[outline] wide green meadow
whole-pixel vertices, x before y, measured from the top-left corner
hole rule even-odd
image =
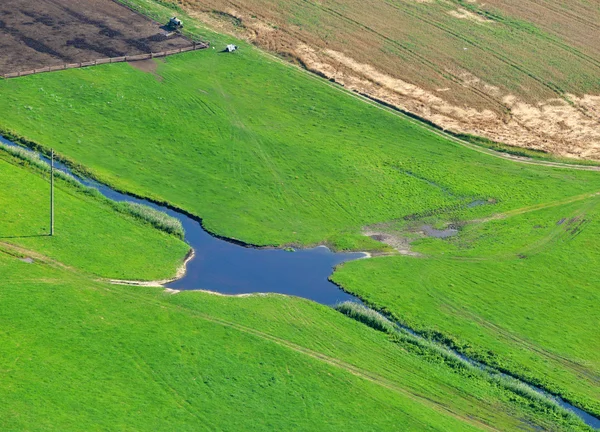
[[[0,253],[0,271],[4,280],[0,294],[0,352],[1,384],[0,429],[5,430],[353,430],[465,430],[514,429],[587,430],[582,424],[480,378],[452,369],[438,359],[426,357],[376,331],[346,317],[332,309],[304,300],[276,295],[241,298],[231,298],[201,293],[168,294],[159,288],[126,287],[97,282],[76,270],[38,256],[35,263],[22,262],[17,251],[2,243]]]
[[[62,178],[57,177],[55,183],[55,216],[56,236],[49,237],[50,194],[49,173],[38,169],[27,161],[11,156],[0,148],[0,242],[7,242],[15,246],[38,253],[69,266],[75,266],[90,274],[107,278],[153,280],[173,277],[178,267],[182,265],[189,248],[183,241],[169,234],[159,231],[129,215],[118,213],[110,202],[102,197],[75,186]],[[115,213],[122,215],[116,218]]]
[[[346,263],[335,271],[334,281],[418,332],[562,396],[578,406],[599,415],[600,371],[598,316],[600,173],[519,163],[477,151],[280,62],[243,43],[236,54],[219,53],[225,38],[196,27],[188,17],[191,31],[210,39],[217,48],[154,60],[155,72],[145,72],[129,64],[114,64],[0,81],[0,128],[8,135],[55,151],[78,170],[121,190],[175,206],[199,217],[210,232],[256,245],[299,246],[326,244],[338,249],[381,251],[388,255]],[[15,429],[248,430],[412,430],[513,429],[586,430],[581,423],[498,384],[310,301],[276,295],[232,298],[196,293],[166,294],[160,289],[108,285],[97,278],[153,280],[172,277],[190,248],[177,237],[117,209],[106,200],[62,180],[57,181],[57,220],[61,220],[59,236],[47,237],[48,174],[0,151],[0,292],[1,386],[0,429]],[[394,248],[364,235],[365,230],[382,232],[409,244],[411,256],[401,256]],[[423,224],[458,226],[458,235],[444,239],[426,238],[421,233]],[[153,3],[152,15],[161,19],[172,12]],[[36,255],[33,265],[18,259]]]
[[[121,189],[171,203],[203,218],[204,224],[211,232],[256,244],[313,244],[327,241],[337,246],[364,246],[360,231],[364,225],[396,219],[416,213],[444,211],[480,199],[498,200],[495,211],[541,203],[600,189],[600,177],[595,173],[582,173],[521,165],[474,152],[385,111],[355,99],[292,68],[273,61],[246,45],[233,56],[213,50],[184,54],[157,61],[155,74],[143,72],[127,64],[108,65],[0,82],[0,126],[16,132],[88,168],[98,178]]]
[[[481,377],[450,366],[430,353],[421,352],[328,308],[306,300],[278,295],[234,298],[201,293],[170,294],[159,288],[130,287],[98,281],[98,277],[111,277],[121,269],[130,277],[138,279],[171,275],[188,248],[181,241],[111,207],[109,202],[70,182],[57,179],[56,198],[63,210],[56,215],[62,223],[57,235],[5,236],[34,226],[43,232],[47,206],[34,200],[48,192],[47,173],[0,150],[0,180],[2,187],[3,236],[0,240],[0,273],[2,277],[0,320],[0,400],[0,429],[5,430],[316,430],[391,430],[402,424],[403,430],[473,430],[526,428],[585,429],[578,420]],[[72,254],[70,244],[87,244]],[[36,203],[30,209],[23,200]],[[116,252],[107,255],[107,247]]]

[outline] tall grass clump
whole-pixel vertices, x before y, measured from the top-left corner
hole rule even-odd
[[[46,162],[42,160],[37,152],[18,146],[13,146],[0,142],[0,149],[11,155],[40,170],[46,172],[50,172],[50,166]],[[55,176],[67,181],[72,184],[82,186],[73,176],[61,170],[55,169],[54,172]]]
[[[151,224],[155,228],[184,239],[184,230],[180,221],[164,213],[147,206],[140,204],[128,202],[123,202],[117,203],[103,196],[97,189],[83,185],[74,177],[71,174],[55,168],[54,173],[55,177],[61,178],[71,185],[76,187],[86,194],[95,198],[108,202],[112,207],[121,212],[132,216],[138,219]],[[0,149],[24,162],[26,164],[46,173],[50,172],[50,167],[48,163],[41,159],[39,153],[19,146],[13,146],[0,142]]]
[[[537,407],[545,412],[551,413],[567,422],[581,423],[581,421],[575,414],[561,406],[555,398],[550,395],[535,388],[528,384],[485,365],[469,359],[449,348],[437,342],[423,337],[395,323],[376,311],[358,303],[347,301],[336,305],[334,309],[353,319],[379,331],[389,334],[394,342],[402,345],[410,351],[424,357],[429,361],[442,363],[462,374],[486,380],[491,383],[531,402]]]
[[[361,304],[350,301],[344,301],[346,302],[339,303],[334,306],[335,309],[351,318],[377,330],[392,334],[395,332],[395,325],[389,320],[381,314]]]
[[[120,202],[117,207],[121,211],[149,223],[156,228],[183,239],[184,237],[184,230],[182,224],[179,220],[151,207],[142,204],[130,202]]]

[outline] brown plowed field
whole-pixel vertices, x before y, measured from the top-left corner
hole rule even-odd
[[[475,134],[509,144],[543,150],[565,156],[600,159],[600,1],[581,0],[317,0],[167,0],[183,5],[188,12],[216,29],[244,37],[263,48],[283,55],[346,86],[414,113],[450,130]]]
[[[189,46],[191,42],[177,35],[167,38],[162,35],[158,24],[110,0],[0,0],[0,74],[94,60],[102,58],[157,52]]]

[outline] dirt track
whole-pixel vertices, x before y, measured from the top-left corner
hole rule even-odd
[[[165,38],[157,24],[110,0],[1,0],[0,6],[0,74],[86,61],[102,58],[157,52],[190,46],[190,41],[177,35]]]

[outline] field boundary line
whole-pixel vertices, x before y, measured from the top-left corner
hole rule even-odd
[[[69,69],[74,69],[99,65],[126,62],[130,62],[146,60],[165,57],[186,52],[210,48],[210,42],[194,42],[186,47],[163,51],[159,52],[155,52],[125,56],[101,58],[87,61],[62,64],[63,65],[50,66],[22,71],[5,73],[0,76],[5,79],[15,78],[42,73],[58,71]]]
[[[498,158],[518,163],[556,168],[590,171],[596,171],[600,172],[600,166],[596,165],[581,165],[564,162],[544,161],[522,156],[518,156],[500,152],[477,145],[464,140],[454,135],[449,131],[426,119],[421,119],[415,114],[402,108],[380,100],[372,96],[355,91],[347,89],[339,84],[331,81],[315,72],[305,68],[292,64],[281,58],[256,46],[251,46],[263,55],[272,59],[285,66],[301,71],[311,78],[324,84],[342,93],[360,100],[372,106],[402,118],[413,124],[423,128],[439,136],[469,149]]]

